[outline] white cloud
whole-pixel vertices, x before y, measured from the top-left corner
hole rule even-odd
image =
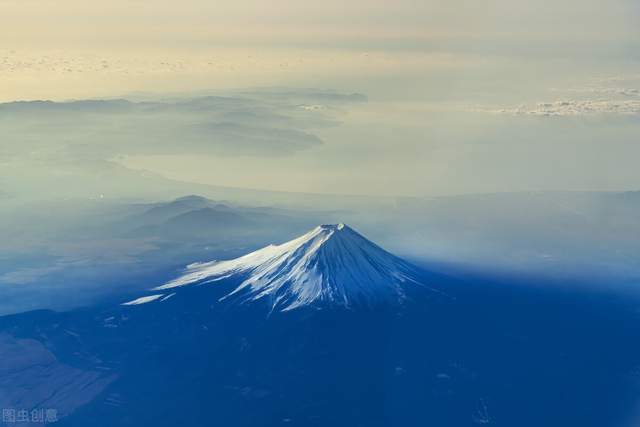
[[[516,107],[493,108],[483,107],[477,107],[472,109],[472,111],[479,112],[510,115],[517,116],[531,116],[552,117],[575,116],[614,115],[640,115],[640,100],[625,100],[621,101],[615,100],[556,100],[549,102],[542,102],[532,105],[523,104]]]
[[[573,89],[569,90],[570,92],[581,93],[586,93],[591,94],[611,96],[634,97],[640,97],[640,89],[636,88],[620,87],[593,87],[591,88]]]

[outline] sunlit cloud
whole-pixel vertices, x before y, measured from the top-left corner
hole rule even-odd
[[[617,101],[607,100],[558,100],[550,102],[543,102],[532,105],[521,105],[516,107],[500,108],[495,109],[483,107],[472,109],[472,111],[517,116],[563,117],[568,116],[618,115],[631,116],[640,114],[640,100]]]

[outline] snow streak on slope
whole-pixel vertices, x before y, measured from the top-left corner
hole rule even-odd
[[[327,303],[345,306],[374,304],[388,298],[403,299],[405,294],[404,286],[408,284],[421,284],[421,274],[418,269],[374,244],[344,224],[319,226],[301,237],[280,245],[272,245],[233,260],[190,265],[185,275],[155,289],[168,289],[196,283],[201,284],[237,277],[244,281],[225,298],[238,297],[242,302],[266,299],[275,310],[284,311],[307,305],[317,306]]]

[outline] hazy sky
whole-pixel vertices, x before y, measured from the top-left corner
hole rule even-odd
[[[105,165],[152,171],[163,176],[202,183],[264,189],[355,194],[426,195],[493,191],[635,189],[640,187],[636,161],[640,153],[640,5],[636,0],[528,1],[521,0],[377,1],[200,1],[160,2],[142,1],[0,0],[0,101],[125,98],[131,101],[172,100],[157,114],[140,105],[107,112],[94,105],[78,105],[62,113],[54,108],[25,108],[15,117],[14,105],[0,110],[0,128],[6,135],[0,143],[3,193],[19,192],[21,182],[42,179],[43,169],[84,174],[109,173]],[[198,97],[213,94],[240,100],[240,104],[210,104],[194,113]],[[326,93],[363,95],[369,100],[326,97]],[[269,97],[250,88],[273,88]],[[321,94],[301,91],[305,87],[319,89]]]

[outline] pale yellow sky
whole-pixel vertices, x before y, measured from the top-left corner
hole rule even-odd
[[[117,96],[133,91],[165,90],[172,91],[292,84],[331,86],[360,73],[365,76],[386,73],[429,72],[430,68],[491,61],[495,63],[519,55],[529,57],[557,49],[575,44],[597,48],[604,43],[622,45],[637,41],[640,33],[638,6],[629,0],[611,1],[605,7],[597,0],[538,2],[519,0],[450,0],[446,2],[431,0],[369,0],[337,1],[262,0],[184,1],[116,0],[105,2],[70,0],[1,0],[0,5],[0,100],[37,99]]]

